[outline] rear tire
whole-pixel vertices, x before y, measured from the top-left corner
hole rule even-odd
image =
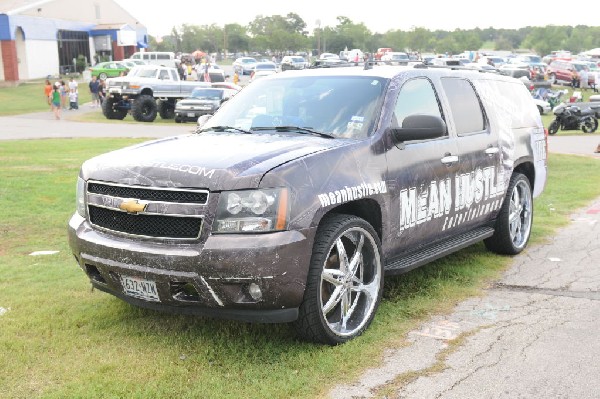
[[[533,216],[533,207],[532,192],[530,183],[526,176],[520,173],[515,172],[512,176],[505,196],[504,201],[496,222],[494,235],[484,240],[486,247],[495,253],[509,255],[515,255],[521,252],[527,246],[531,231]]]
[[[175,116],[175,105],[168,101],[161,101],[158,105],[158,112],[161,118],[166,120],[173,119]]]
[[[372,321],[381,299],[383,284],[383,270],[380,240],[372,226],[363,219],[350,215],[334,214],[324,219],[318,229],[315,239],[303,302],[299,309],[299,317],[294,323],[299,336],[310,341],[334,345],[346,342],[362,334]]]
[[[152,96],[146,95],[142,95],[135,99],[132,108],[132,115],[136,121],[143,122],[152,122],[156,119],[157,113],[157,105],[155,100]]]
[[[598,126],[598,121],[597,119],[592,117],[587,117],[583,123],[582,122],[581,128],[584,133],[593,133],[597,130]]]

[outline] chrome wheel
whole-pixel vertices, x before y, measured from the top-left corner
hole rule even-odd
[[[494,229],[494,234],[490,237],[484,240],[485,244],[488,249],[500,254],[513,255],[520,253],[526,246],[530,236],[533,218],[533,210],[532,191],[530,183],[527,177],[521,173],[515,172],[511,177],[502,207],[497,217]]]
[[[530,233],[532,218],[532,205],[533,207],[531,192],[529,186],[525,181],[522,180],[517,182],[512,191],[510,199],[509,212],[509,227],[510,237],[514,247],[520,249],[524,247],[528,240]]]
[[[357,227],[346,230],[338,237],[330,249],[321,274],[320,299],[322,315],[332,333],[341,337],[351,336],[363,328],[370,319],[379,298],[381,271],[381,262],[377,245],[370,233],[361,228]]]
[[[298,318],[294,323],[299,336],[307,340],[332,345],[343,343],[360,335],[370,324],[375,314],[381,298],[383,287],[383,271],[380,239],[371,225],[365,220],[356,216],[341,214],[332,214],[325,217],[320,224],[315,237],[303,300],[299,308]]]

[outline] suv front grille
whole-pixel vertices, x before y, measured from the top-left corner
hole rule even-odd
[[[202,223],[202,218],[181,217],[177,217],[161,215],[136,215],[99,207],[90,207],[89,211],[91,224],[113,231],[136,235],[152,237],[187,239],[194,239],[198,237]]]
[[[155,201],[182,203],[189,203],[206,204],[208,193],[204,191],[186,191],[174,190],[154,189],[116,185],[106,185],[106,184],[90,182],[88,185],[88,192],[122,198],[134,198],[142,200]]]
[[[200,190],[170,189],[119,185],[93,181],[87,183],[87,203],[90,223],[97,228],[127,235],[157,238],[180,239],[198,239],[202,230],[204,208],[208,200],[208,190]],[[125,203],[138,205],[139,209],[132,210],[124,205]]]

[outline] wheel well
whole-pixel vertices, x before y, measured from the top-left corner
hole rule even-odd
[[[361,200],[349,202],[330,210],[327,214],[336,213],[353,215],[361,218],[368,222],[374,229],[381,240],[382,238],[382,219],[380,206],[375,200],[369,199],[363,199]]]
[[[533,188],[535,181],[535,172],[533,164],[530,162],[525,162],[520,164],[515,167],[514,172],[517,172],[522,174],[525,175],[528,179],[532,188]]]
[[[153,96],[153,93],[151,89],[147,88],[146,88],[141,91],[140,95],[146,95]]]

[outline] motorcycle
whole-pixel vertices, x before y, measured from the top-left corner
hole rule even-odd
[[[548,133],[552,135],[556,134],[559,129],[566,130],[581,130],[585,133],[594,133],[598,127],[598,120],[596,117],[596,112],[593,110],[588,108],[583,110],[578,106],[574,104],[569,104],[561,103],[554,108],[553,111],[555,118],[550,124],[548,128]]]

